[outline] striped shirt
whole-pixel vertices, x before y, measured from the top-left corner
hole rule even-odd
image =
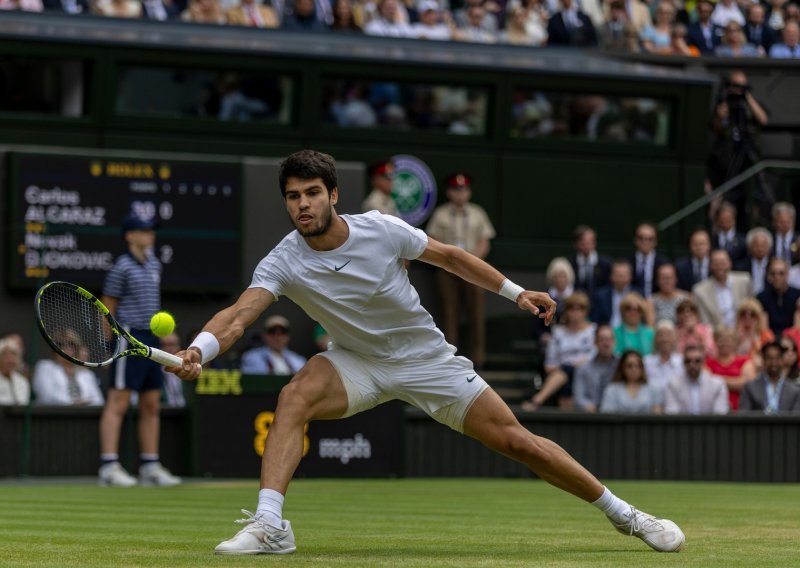
[[[160,294],[161,262],[152,253],[148,253],[145,262],[141,263],[128,253],[120,256],[106,276],[103,289],[103,295],[115,298],[119,301],[115,316],[118,321],[124,326],[133,329],[149,329],[149,321],[153,314],[160,310],[161,305]]]

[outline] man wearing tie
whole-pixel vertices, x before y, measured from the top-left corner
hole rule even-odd
[[[793,263],[793,257],[797,247],[796,241],[798,237],[795,228],[796,211],[794,206],[790,203],[786,202],[777,202],[772,209],[772,217],[774,248],[771,256],[785,260],[790,267]]]
[[[657,288],[655,281],[655,275],[658,267],[670,260],[656,252],[657,240],[656,226],[648,222],[643,222],[638,225],[635,231],[634,242],[635,252],[628,260],[634,268],[634,277],[633,284],[642,289],[644,296],[648,299]]]
[[[708,277],[709,269],[710,238],[708,232],[702,228],[697,228],[691,234],[689,238],[689,247],[690,255],[676,261],[675,266],[679,288],[683,290],[690,291],[696,283]]]
[[[729,202],[725,201],[721,203],[714,216],[714,225],[712,231],[712,249],[726,249],[734,265],[745,258],[747,254],[747,246],[745,236],[737,230],[736,225],[737,211],[735,206]]]
[[[593,228],[586,225],[579,225],[574,229],[573,238],[575,253],[569,257],[569,261],[576,275],[575,288],[584,291],[591,297],[594,291],[608,284],[612,265],[612,260],[605,255],[599,254],[596,249],[596,234]]]

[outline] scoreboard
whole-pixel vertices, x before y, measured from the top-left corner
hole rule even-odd
[[[7,283],[10,289],[35,289],[45,280],[63,280],[75,282],[99,294],[105,275],[118,255],[127,250],[120,226],[128,214],[135,213],[144,218],[154,218],[158,224],[155,253],[163,264],[162,289],[167,292],[229,292],[240,287],[241,248],[242,165],[236,161],[205,161],[136,156],[128,158],[105,155],[88,155],[11,152],[7,155],[7,193],[9,197],[7,243]]]

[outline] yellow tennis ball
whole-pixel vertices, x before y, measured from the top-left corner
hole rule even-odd
[[[154,335],[158,337],[163,337],[169,335],[174,331],[176,323],[173,316],[169,313],[165,311],[159,311],[153,315],[150,321],[150,328]]]

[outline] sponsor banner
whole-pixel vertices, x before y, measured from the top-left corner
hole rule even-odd
[[[341,477],[398,476],[402,474],[402,402],[393,401],[343,420],[316,421],[306,425],[303,442],[303,457],[296,473],[298,477]],[[264,445],[269,435],[278,398],[277,394],[248,394],[246,390],[233,396],[209,394],[195,398],[198,437],[197,452],[198,474],[203,475],[228,477],[258,477]]]

